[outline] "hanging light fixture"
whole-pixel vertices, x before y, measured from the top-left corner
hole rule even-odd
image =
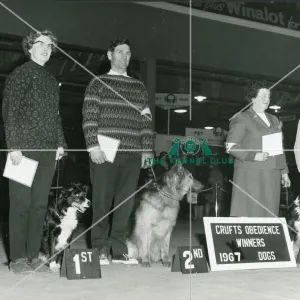
[[[204,96],[198,95],[199,96],[195,96],[194,99],[195,99],[199,102],[201,102],[207,98],[208,97]]]
[[[184,113],[188,111],[185,109],[177,109],[173,111],[176,113]]]
[[[281,106],[275,105],[273,105],[269,107],[270,109],[277,110],[281,109]]]

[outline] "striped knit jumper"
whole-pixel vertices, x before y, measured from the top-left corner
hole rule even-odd
[[[141,111],[148,107],[148,96],[147,91],[143,83],[137,79],[126,77],[119,75],[110,75],[107,74],[97,77],[121,95],[133,105],[139,109],[139,111],[135,109],[114,92],[98,80],[94,78],[87,87],[83,107],[83,130],[87,147],[88,150],[99,145],[97,135],[100,134],[120,140],[119,154],[136,155],[141,155],[142,150],[147,150],[143,152],[152,152],[154,147],[154,133],[152,129],[152,122],[145,115],[141,115]]]

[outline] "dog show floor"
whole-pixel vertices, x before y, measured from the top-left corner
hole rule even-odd
[[[101,267],[102,278],[86,280],[69,280],[60,277],[58,273],[35,273],[31,275],[16,275],[8,270],[6,263],[7,259],[4,250],[2,241],[0,240],[1,245],[0,250],[0,299],[32,300],[39,299],[49,300],[56,299],[61,300],[135,300],[147,299],[156,300],[179,300],[202,299],[257,300],[297,299],[299,295],[298,286],[300,275],[298,268],[233,271],[225,271],[196,274],[185,274],[171,272],[170,268],[164,267],[160,264],[155,264],[150,268],[145,269],[138,265],[127,266],[123,265],[110,265]],[[175,254],[177,246],[189,246],[189,221],[178,221],[171,240],[171,254]],[[200,245],[196,234],[203,234],[204,230],[202,222],[193,222],[192,229],[192,246]],[[81,249],[86,247],[85,240],[83,236],[71,245],[71,249]]]

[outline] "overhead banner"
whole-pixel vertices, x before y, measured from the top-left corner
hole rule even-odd
[[[207,142],[208,145],[222,145],[224,146],[225,139],[227,135],[228,132],[224,130],[217,131],[217,130],[200,129],[196,128],[186,128],[185,135],[186,133],[186,136],[198,138],[205,138]]]
[[[247,20],[266,24],[289,29],[300,31],[300,15],[295,6],[296,2],[291,4],[276,2],[274,4],[261,2],[245,2],[241,1],[237,2],[218,2],[210,0],[196,0],[192,1],[192,8],[199,10],[228,16]],[[181,6],[190,7],[190,0],[176,0],[167,2]]]
[[[155,105],[160,107],[164,109],[172,108],[176,108],[185,107],[190,105],[190,95],[188,94],[182,94],[164,93],[156,93],[155,96]]]

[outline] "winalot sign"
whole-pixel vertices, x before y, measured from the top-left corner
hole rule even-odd
[[[229,1],[227,2],[220,2],[209,0],[211,1],[192,1],[192,7],[195,9],[224,15],[248,20],[267,24],[280,27],[296,30],[300,30],[300,18],[295,9],[291,10],[291,8],[284,3],[276,3],[276,5],[272,5],[271,3],[257,2],[242,2],[244,1],[234,2]],[[184,0],[180,1],[168,1],[173,4],[178,5],[189,7],[191,1]]]

